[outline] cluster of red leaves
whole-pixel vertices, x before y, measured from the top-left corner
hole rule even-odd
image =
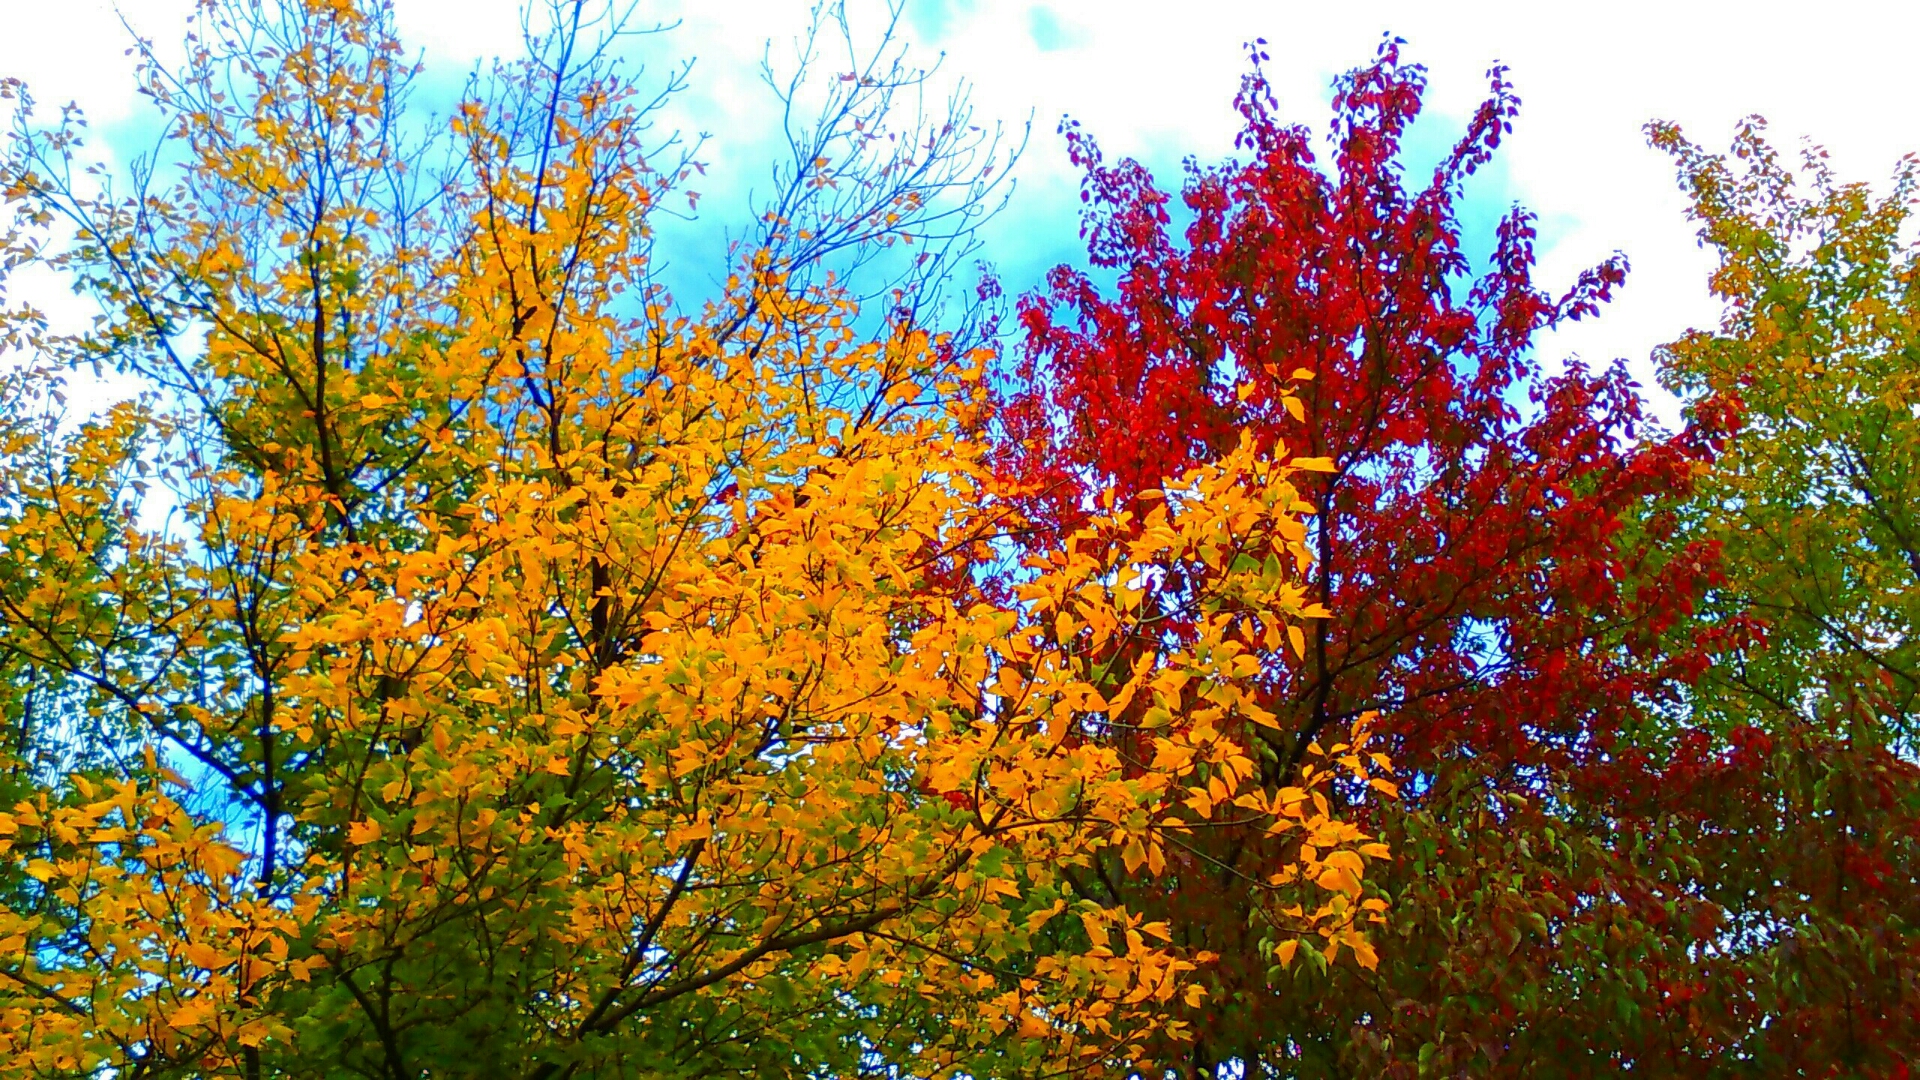
[[[1469,269],[1454,208],[1461,185],[1496,149],[1518,104],[1498,70],[1491,97],[1421,191],[1403,186],[1400,141],[1419,108],[1423,77],[1390,42],[1375,64],[1343,79],[1336,95],[1335,157],[1323,169],[1308,130],[1281,125],[1257,68],[1238,97],[1247,162],[1189,171],[1184,202],[1193,219],[1181,244],[1170,234],[1169,200],[1138,162],[1105,163],[1089,136],[1068,130],[1072,158],[1086,170],[1087,236],[1093,266],[1121,271],[1111,297],[1077,269],[1056,268],[1045,292],[1021,303],[1027,348],[1001,402],[1005,468],[1033,491],[1034,517],[1060,529],[1073,528],[1099,489],[1133,500],[1249,432],[1264,443],[1335,462],[1319,491],[1319,586],[1335,617],[1322,623],[1307,664],[1280,672],[1275,692],[1287,702],[1311,701],[1304,734],[1375,708],[1399,716],[1396,730],[1424,754],[1461,741],[1531,761],[1566,736],[1592,737],[1587,717],[1570,731],[1530,731],[1523,714],[1552,710],[1469,707],[1494,688],[1535,703],[1572,694],[1587,702],[1631,697],[1605,691],[1607,656],[1586,648],[1600,611],[1608,631],[1643,624],[1652,636],[1712,572],[1711,552],[1682,552],[1657,584],[1628,593],[1621,584],[1641,574],[1645,555],[1614,543],[1627,507],[1680,488],[1707,448],[1692,437],[1636,446],[1642,399],[1620,369],[1543,377],[1529,354],[1537,331],[1592,313],[1625,277],[1621,258],[1592,269],[1558,299],[1532,285],[1534,221],[1518,208],[1499,223],[1490,273],[1459,290]]]
[[[1699,736],[1680,750],[1650,733],[1715,655],[1745,642],[1745,629],[1692,623],[1696,601],[1721,580],[1718,549],[1681,540],[1669,510],[1738,422],[1737,402],[1709,403],[1679,436],[1651,430],[1624,369],[1544,371],[1532,350],[1540,332],[1596,313],[1626,276],[1621,256],[1593,267],[1558,297],[1534,285],[1535,219],[1517,207],[1498,222],[1486,271],[1474,277],[1457,212],[1464,185],[1507,135],[1519,103],[1501,68],[1491,72],[1491,94],[1422,186],[1409,187],[1402,147],[1421,106],[1425,73],[1388,40],[1373,63],[1336,81],[1330,157],[1317,158],[1311,131],[1279,121],[1258,48],[1235,104],[1243,120],[1236,161],[1186,167],[1183,232],[1176,233],[1171,197],[1137,161],[1109,162],[1077,126],[1064,128],[1072,159],[1083,171],[1084,235],[1093,269],[1118,279],[1104,290],[1089,272],[1062,266],[1018,306],[1025,347],[997,390],[998,464],[1043,532],[1075,529],[1105,490],[1125,505],[1250,434],[1264,446],[1333,462],[1313,489],[1316,598],[1330,610],[1299,651],[1268,656],[1269,701],[1284,730],[1249,732],[1268,741],[1267,782],[1287,782],[1315,735],[1377,710],[1395,762],[1412,773],[1403,805],[1368,810],[1401,854],[1392,878],[1397,923],[1378,972],[1323,972],[1319,987],[1275,988],[1246,926],[1236,881],[1258,875],[1271,850],[1244,836],[1189,853],[1185,872],[1128,899],[1164,911],[1223,958],[1188,1071],[1232,1059],[1287,1075],[1331,1075],[1362,1064],[1382,1070],[1589,1074],[1665,1061],[1689,1076],[1710,1056],[1751,1041],[1784,1045],[1833,1021],[1761,1000],[1738,961],[1702,961],[1730,939],[1725,912],[1765,909],[1733,894],[1769,867],[1737,864],[1755,852],[1812,867],[1835,851],[1827,819],[1808,830],[1783,812],[1761,821],[1750,791],[1780,791],[1752,746]]]

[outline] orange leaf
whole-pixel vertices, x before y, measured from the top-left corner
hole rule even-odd
[[[1275,947],[1274,954],[1275,958],[1283,968],[1290,967],[1299,946],[1299,942],[1293,938],[1280,943]]]

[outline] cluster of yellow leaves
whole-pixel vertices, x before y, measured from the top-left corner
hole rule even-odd
[[[1307,462],[1250,444],[1181,479],[1147,513],[1111,512],[1018,572],[1010,597],[981,585],[1015,519],[976,439],[987,358],[894,317],[877,332],[839,285],[799,285],[776,250],[747,256],[719,302],[678,316],[652,283],[646,217],[663,184],[639,152],[646,117],[616,80],[592,80],[554,97],[539,154],[524,150],[524,118],[470,102],[452,125],[468,166],[442,193],[442,232],[376,210],[395,51],[379,6],[314,2],[290,7],[287,56],[261,65],[247,107],[183,115],[193,183],[234,197],[145,206],[164,226],[116,234],[126,208],[100,205],[101,260],[135,267],[103,290],[116,313],[91,348],[126,348],[172,281],[197,283],[180,305],[210,328],[200,357],[154,345],[180,409],[161,467],[191,542],[144,535],[100,487],[27,484],[24,451],[7,457],[9,489],[33,490],[3,536],[33,585],[7,597],[11,654],[79,680],[131,739],[157,741],[208,797],[176,802],[156,759],[42,788],[3,820],[0,908],[0,1007],[8,1018],[0,1077],[183,1066],[202,1074],[326,1075],[318,1040],[353,1070],[394,1077],[522,1063],[539,1080],[606,1070],[703,1074],[686,1032],[703,1029],[732,1053],[764,1027],[800,1044],[826,1016],[915,1015],[920,1035],[873,1051],[857,1026],[845,1043],[927,1075],[979,1070],[987,1052],[1055,1072],[1135,1069],[1149,1034],[1180,1034],[1165,1005],[1204,997],[1189,977],[1211,958],[1178,947],[1169,926],[1073,893],[1069,874],[1115,863],[1128,874],[1173,875],[1186,837],[1229,816],[1299,838],[1298,858],[1268,882],[1283,961],[1309,936],[1370,964],[1361,877],[1386,851],[1334,812],[1335,782],[1371,783],[1363,726],[1287,788],[1267,790],[1239,733],[1275,721],[1260,705],[1263,663],[1321,610],[1305,599],[1307,506],[1289,479]],[[81,438],[67,453],[112,474],[147,452],[137,438]],[[1148,732],[1151,759],[1133,757],[1119,729]],[[75,526],[112,504],[112,529]]]
[[[1149,634],[1139,581],[1187,558],[1221,564],[1240,548],[1271,544],[1298,505],[1285,470],[1243,451],[1197,478],[1179,515],[1156,510],[1139,529],[1103,520],[1036,571],[1015,605],[964,603],[926,587],[921,569],[932,554],[971,541],[992,501],[972,452],[936,415],[832,448],[782,448],[780,472],[804,471],[805,483],[746,485],[726,504],[708,498],[725,466],[737,484],[747,470],[718,434],[748,397],[776,395],[738,370],[710,385],[686,373],[710,417],[689,423],[668,464],[593,482],[485,484],[460,532],[417,552],[316,551],[312,582],[354,578],[362,588],[329,596],[287,637],[295,646],[284,729],[303,741],[369,745],[411,731],[406,747],[316,788],[306,816],[347,836],[334,876],[344,893],[316,942],[336,968],[372,964],[431,924],[471,916],[506,948],[554,950],[552,1025],[590,1026],[597,1004],[708,990],[732,994],[806,943],[850,939],[862,944],[818,960],[813,976],[955,996],[933,955],[981,956],[1030,944],[1046,920],[1024,910],[1035,890],[1056,891],[1059,867],[1085,866],[1112,848],[1130,872],[1164,873],[1166,844],[1228,804],[1273,816],[1276,829],[1305,828],[1307,870],[1334,899],[1290,919],[1372,959],[1350,916],[1363,859],[1385,852],[1333,817],[1322,791],[1290,788],[1269,801],[1250,785],[1252,761],[1221,729],[1232,716],[1260,716],[1251,688],[1258,666],[1221,613],[1193,643],[1141,658],[1107,698],[1097,666],[1105,636]],[[955,1058],[1011,1026],[1047,1026],[1059,1054],[1098,1058],[1150,1028],[1198,961],[1169,947],[1167,929],[1118,910],[1080,911],[1086,947],[1043,955],[1028,975],[980,990],[984,1011],[949,1028]],[[621,568],[603,590],[614,619],[641,627],[625,659],[600,665],[588,648],[564,648],[563,583],[596,559]],[[1182,722],[1141,769],[1097,730],[1142,694]],[[1268,565],[1221,582],[1270,621],[1302,609],[1298,582]],[[639,933],[659,957],[618,949]]]
[[[147,1060],[198,1060],[212,1070],[238,1070],[237,1050],[286,1034],[286,1025],[265,1008],[260,988],[290,971],[288,942],[313,904],[273,905],[254,897],[243,878],[244,854],[222,840],[222,826],[194,817],[160,789],[121,780],[103,788],[76,776],[69,791],[78,801],[62,806],[41,795],[0,814],[0,854],[37,884],[42,898],[34,910],[0,909],[0,952],[11,987],[0,998],[0,1056],[12,1071],[91,1075],[103,1067],[123,1068]]]
[[[1268,835],[1298,834],[1297,864],[1279,869],[1270,876],[1269,884],[1281,887],[1308,880],[1328,895],[1317,907],[1289,903],[1279,907],[1277,925],[1294,931],[1297,936],[1276,940],[1272,955],[1284,966],[1290,965],[1300,946],[1312,946],[1310,934],[1320,937],[1319,953],[1331,963],[1345,946],[1361,966],[1371,969],[1377,965],[1377,954],[1360,924],[1385,922],[1386,900],[1364,895],[1363,881],[1367,860],[1390,858],[1388,846],[1376,841],[1352,824],[1334,817],[1323,787],[1330,775],[1343,775],[1362,782],[1388,798],[1398,797],[1397,786],[1382,777],[1370,775],[1370,767],[1385,771],[1391,764],[1383,753],[1365,751],[1371,714],[1356,723],[1350,741],[1324,748],[1316,741],[1307,747],[1311,760],[1302,769],[1300,786],[1284,786],[1270,796],[1253,793],[1239,797],[1235,802],[1271,819]]]

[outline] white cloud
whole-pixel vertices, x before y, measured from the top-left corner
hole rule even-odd
[[[1388,29],[1409,41],[1407,55],[1431,69],[1430,108],[1458,123],[1483,96],[1485,69],[1506,62],[1525,105],[1502,156],[1510,195],[1542,214],[1543,281],[1560,282],[1618,248],[1633,262],[1628,286],[1602,318],[1567,329],[1543,345],[1549,357],[1578,352],[1594,363],[1626,356],[1644,380],[1650,347],[1718,318],[1704,282],[1712,261],[1698,249],[1668,161],[1646,146],[1640,127],[1650,118],[1672,119],[1708,146],[1723,146],[1739,117],[1766,115],[1783,143],[1809,135],[1827,145],[1842,176],[1882,182],[1902,154],[1920,149],[1920,114],[1912,93],[1910,44],[1920,38],[1920,6],[1839,0],[1821,4],[1627,0],[1602,4],[1543,3],[1538,0],[1382,0],[1366,4],[1231,2],[1227,0],[1053,0],[1048,24],[1085,29],[1084,36],[1046,52],[1023,31],[1037,5],[1028,0],[937,0],[935,22],[952,66],[978,80],[984,97],[1005,115],[1033,106],[1045,128],[1068,111],[1112,152],[1142,155],[1172,182],[1171,167],[1181,151],[1211,158],[1226,152],[1235,127],[1228,104],[1244,66],[1241,42],[1266,37],[1274,81],[1287,115],[1323,126],[1326,83],[1335,72],[1365,62]],[[1042,133],[1024,169],[1030,196],[1072,213],[1071,183],[1056,141]]]
[[[1439,4],[1426,0],[1383,0],[1370,4],[1231,2],[1227,0],[910,0],[908,32],[930,53],[944,49],[946,71],[974,80],[983,113],[1017,122],[1034,113],[1035,136],[1012,217],[994,236],[1010,286],[1030,285],[1043,267],[1075,250],[1076,184],[1052,127],[1063,112],[1073,114],[1113,153],[1142,155],[1174,183],[1173,167],[1185,152],[1212,159],[1228,151],[1235,127],[1229,102],[1244,66],[1243,41],[1263,35],[1286,113],[1322,126],[1326,83],[1334,72],[1368,60],[1385,29],[1410,39],[1409,55],[1432,69],[1431,109],[1458,120],[1480,99],[1485,68],[1506,61],[1525,103],[1518,130],[1505,151],[1504,192],[1542,213],[1545,279],[1558,282],[1619,247],[1635,265],[1627,290],[1602,319],[1558,334],[1548,353],[1579,352],[1594,362],[1627,355],[1643,375],[1648,347],[1717,317],[1704,288],[1707,257],[1696,248],[1668,162],[1646,146],[1639,127],[1655,116],[1678,120],[1695,138],[1716,146],[1749,111],[1766,114],[1783,141],[1810,134],[1828,145],[1843,176],[1880,181],[1903,152],[1920,148],[1920,113],[1913,108],[1908,50],[1920,36],[1920,6],[1833,0],[1820,5],[1636,0],[1595,6],[1500,0]],[[643,17],[684,23],[671,36],[645,45],[657,55],[698,55],[694,87],[676,113],[688,129],[712,132],[706,160],[743,186],[761,178],[762,142],[774,122],[755,70],[767,38],[789,42],[807,18],[803,0],[667,0],[644,6]],[[137,115],[123,33],[103,0],[0,0],[0,72],[26,77],[44,103],[78,99],[110,140]],[[519,28],[513,0],[397,0],[401,27],[448,74],[516,46]],[[127,7],[141,30],[164,43],[176,37],[186,0],[142,0]],[[705,206],[735,209],[718,190]]]

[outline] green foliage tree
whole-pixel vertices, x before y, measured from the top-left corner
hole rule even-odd
[[[1912,233],[1920,160],[1905,158],[1883,192],[1836,176],[1823,150],[1809,145],[1796,159],[1767,142],[1762,120],[1742,124],[1727,155],[1708,152],[1665,123],[1648,128],[1655,144],[1674,155],[1702,240],[1719,257],[1711,286],[1727,307],[1719,330],[1693,332],[1658,353],[1663,384],[1689,402],[1691,422],[1726,433],[1724,448],[1676,519],[1680,529],[1719,548],[1724,576],[1683,629],[1711,645],[1716,658],[1686,694],[1686,731],[1730,748],[1715,761],[1684,740],[1676,741],[1678,811],[1697,804],[1688,832],[1692,885],[1725,913],[1725,923],[1702,943],[1700,971],[1678,985],[1724,1055],[1713,1067],[1726,1075],[1905,1076],[1920,1053],[1920,768],[1916,768],[1920,691],[1920,250]]]

